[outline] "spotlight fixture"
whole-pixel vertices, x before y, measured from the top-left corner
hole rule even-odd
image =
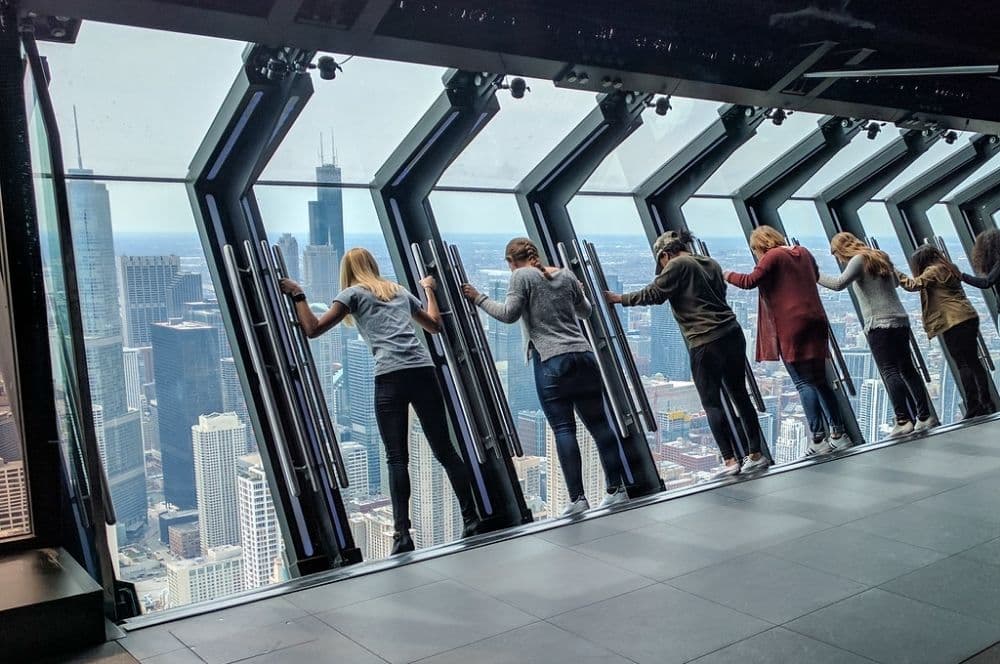
[[[944,141],[949,145],[954,144],[957,140],[959,136],[958,136],[957,132],[953,131],[947,131],[943,136]]]
[[[775,126],[779,126],[784,122],[787,117],[793,113],[793,111],[786,111],[780,108],[775,108],[765,112],[765,117],[771,120]]]
[[[341,65],[336,62],[332,56],[321,56],[317,61],[317,66],[320,76],[323,80],[335,80],[337,71],[343,71]]]
[[[277,58],[269,58],[266,64],[265,73],[267,79],[271,81],[281,80],[285,78],[289,71],[289,67],[286,62]]]
[[[875,140],[878,135],[881,131],[882,125],[879,123],[874,121],[870,121],[863,127],[866,131],[867,137],[870,140]]]
[[[530,91],[530,87],[528,87],[525,80],[519,77],[516,77],[511,80],[509,84],[505,83],[500,86],[500,89],[509,89],[512,97],[516,99],[520,99],[524,97],[526,91]]]

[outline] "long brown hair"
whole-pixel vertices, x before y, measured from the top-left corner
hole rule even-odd
[[[854,235],[848,232],[839,232],[831,239],[831,253],[840,261],[845,263],[855,256],[859,255],[863,257],[865,271],[872,277],[881,278],[891,277],[894,273],[894,267],[887,253],[868,246]]]
[[[391,301],[402,288],[399,284],[381,277],[378,265],[371,253],[367,249],[356,247],[347,251],[341,261],[340,274],[340,288],[346,288],[356,285],[360,286],[371,292],[379,300],[385,302]],[[347,325],[354,325],[353,316],[348,315],[344,320]]]
[[[980,233],[976,238],[971,257],[972,266],[976,272],[981,275],[987,275],[1000,261],[1000,229],[993,228]]]
[[[525,262],[541,271],[547,279],[551,279],[552,275],[547,271],[541,261],[538,247],[530,239],[522,237],[518,237],[509,241],[505,250],[505,259],[509,262]]]
[[[752,231],[749,242],[752,251],[759,259],[771,249],[782,246],[787,246],[787,241],[779,232],[772,227],[764,225],[756,228]]]
[[[911,267],[914,277],[918,277],[929,268],[936,265],[941,267],[947,271],[949,275],[957,279],[961,279],[961,274],[957,267],[950,261],[939,248],[932,244],[924,244],[915,250],[910,259]]]

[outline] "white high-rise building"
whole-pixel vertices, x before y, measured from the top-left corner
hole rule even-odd
[[[176,607],[209,600],[234,594],[243,590],[243,567],[242,552],[239,546],[223,546],[207,551],[203,558],[166,563],[168,582],[168,607]]]
[[[142,404],[142,374],[140,364],[140,350],[136,348],[124,348],[123,351],[125,382],[126,400],[129,410],[141,410]]]
[[[240,422],[235,413],[213,414],[199,416],[199,423],[191,427],[195,473],[195,480],[201,547],[203,552],[226,545],[238,545],[240,541],[240,532],[237,493],[237,458],[245,454],[246,444],[246,426]]]
[[[411,433],[409,438],[411,493],[410,505],[413,539],[417,549],[452,541],[459,538],[462,532],[462,519],[457,500],[443,468],[434,457],[418,419],[410,410]]]
[[[343,494],[350,500],[357,500],[370,495],[368,467],[368,452],[364,446],[354,442],[345,442],[340,445],[349,481],[349,486]]]
[[[0,538],[8,536],[21,535],[30,532],[30,511],[23,460],[6,462],[0,457]]]
[[[238,461],[237,479],[240,538],[243,554],[244,589],[257,588],[268,584],[272,574],[275,559],[281,556],[282,540],[275,509],[259,453],[241,457]]]
[[[858,422],[862,435],[867,442],[875,442],[885,437],[886,430],[890,428],[894,419],[894,415],[887,390],[881,381],[873,379],[866,379],[860,386],[858,401]]]
[[[393,542],[394,525],[391,507],[378,507],[369,512],[357,512],[349,515],[349,523],[356,546],[360,549],[365,560],[378,560],[388,557],[391,553]]]
[[[576,422],[578,444],[580,448],[582,462],[583,484],[587,498],[594,505],[598,504],[606,492],[606,478],[593,437],[577,417]],[[547,476],[547,491],[548,513],[553,516],[558,516],[570,504],[571,500],[561,467],[559,467],[554,434],[550,426],[546,425],[546,443],[547,457],[553,461]]]
[[[236,368],[234,357],[223,357],[220,361],[220,376],[223,408],[225,412],[231,412],[236,414],[241,422],[247,426],[247,454],[256,451],[256,440],[241,382]]]
[[[777,443],[772,451],[773,456],[776,463],[784,463],[796,460],[803,456],[809,441],[809,433],[804,419],[797,417],[784,417],[781,422]]]

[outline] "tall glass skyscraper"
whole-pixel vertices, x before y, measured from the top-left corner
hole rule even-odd
[[[154,358],[160,444],[162,455],[165,500],[181,509],[195,508],[196,504],[195,475],[191,430],[199,421],[199,416],[222,411],[218,333],[216,328],[201,323],[183,322],[176,324],[159,323],[153,325],[151,336]]]
[[[147,496],[140,411],[128,408],[123,353],[123,341],[117,282],[109,195],[105,185],[94,181],[70,179],[67,184],[83,328],[92,401],[102,411],[103,431],[99,435],[116,515],[128,532],[135,532],[145,525],[147,518]],[[92,170],[79,168],[68,170],[70,176],[90,176]]]

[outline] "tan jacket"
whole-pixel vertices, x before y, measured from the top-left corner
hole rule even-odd
[[[941,265],[932,265],[917,277],[911,278],[902,273],[897,274],[901,286],[904,290],[920,293],[922,309],[923,325],[928,337],[932,339],[949,329],[965,321],[978,318],[978,314],[965,294],[960,279]]]

